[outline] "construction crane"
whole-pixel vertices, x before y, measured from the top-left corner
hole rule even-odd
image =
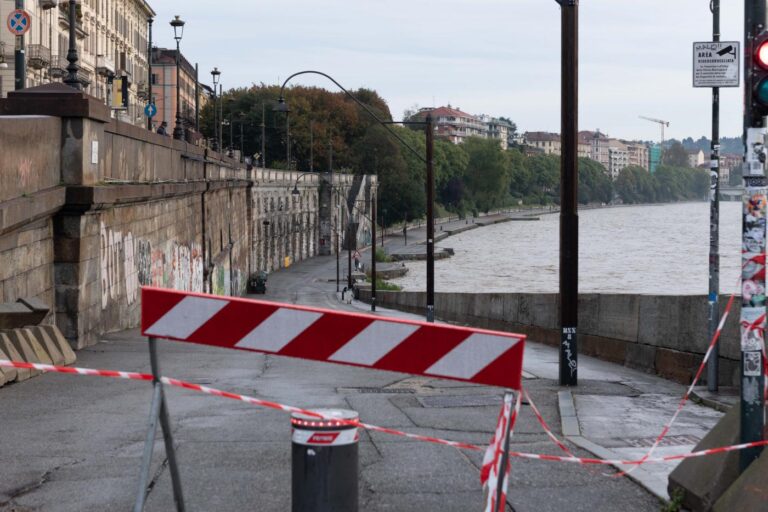
[[[666,121],[658,119],[643,116],[639,116],[639,118],[659,124],[661,129],[661,144],[663,147],[664,139],[664,130],[665,126],[669,127],[669,121]]]

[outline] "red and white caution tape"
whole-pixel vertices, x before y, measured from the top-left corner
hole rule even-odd
[[[550,439],[563,451],[571,457],[576,457],[570,450],[552,431],[546,422],[530,396],[525,388],[522,390],[524,395],[540,425]]]
[[[480,476],[482,486],[487,489],[487,495],[485,512],[503,512],[505,502],[511,464],[508,457],[507,459],[502,480],[499,482],[502,470],[503,454],[514,429],[514,425],[519,414],[522,398],[518,392],[514,410],[512,410],[512,395],[508,392],[504,398],[503,403],[497,423],[497,427],[485,452]]]
[[[403,437],[415,440],[475,451],[484,451],[486,448],[471,444],[409,433],[350,420],[341,420],[318,412],[242,395],[162,376],[160,381],[168,385],[196,391],[207,394],[291,413],[298,413],[322,419],[331,420],[341,423],[355,424],[366,429]],[[768,445],[768,440],[722,447],[684,454],[653,458],[649,457],[635,460],[618,460],[555,456],[513,451],[508,452],[510,457],[591,465],[638,465],[665,462],[709,455]],[[92,376],[143,381],[153,381],[153,375],[141,373],[57,366],[37,363],[17,362],[0,359],[0,367],[30,369],[74,375]]]

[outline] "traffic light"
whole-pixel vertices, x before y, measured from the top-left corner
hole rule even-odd
[[[764,31],[754,39],[753,44],[754,49],[751,66],[751,77],[752,96],[751,115],[752,121],[751,126],[763,126],[762,118],[768,115],[768,31]]]

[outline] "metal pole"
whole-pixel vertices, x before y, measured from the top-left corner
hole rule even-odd
[[[561,181],[560,250],[560,316],[561,338],[559,364],[559,384],[565,386],[577,386],[577,356],[578,352],[577,335],[578,301],[578,217],[577,213],[578,183],[577,141],[578,125],[578,0],[559,0],[561,7],[561,53],[561,132],[562,136]]]
[[[25,35],[16,36],[15,59],[14,63],[15,75],[15,90],[20,90],[26,88],[26,69],[25,46]],[[24,0],[15,0],[15,9],[24,9],[25,4]]]
[[[217,130],[219,147],[219,151],[223,154],[223,124],[222,126],[223,118],[223,85],[219,83],[219,90],[218,121]]]
[[[371,266],[371,279],[372,285],[371,292],[371,311],[376,311],[376,292],[377,288],[376,281],[376,216],[376,195],[371,202],[372,232],[372,243]]]
[[[348,257],[348,280],[347,287],[351,292],[352,286],[352,276],[351,267],[352,263],[351,246],[351,215],[352,213],[347,204],[346,212],[347,216],[346,238]]]
[[[765,0],[745,0],[745,64],[744,139],[746,143],[743,175],[745,191],[744,206],[742,221],[742,290],[755,289],[765,290],[765,236],[766,200],[768,196],[768,182],[765,175],[765,138],[768,131],[760,110],[754,108],[752,94],[754,39],[767,25]],[[740,444],[763,440],[765,419],[763,359],[765,318],[766,306],[764,294],[758,292],[754,294],[742,293],[741,324],[741,338]],[[740,450],[740,471],[744,471],[762,453],[762,447]]]
[[[310,166],[309,171],[313,173],[313,164],[314,160],[313,153],[313,122],[314,121],[310,120]]]
[[[710,234],[709,263],[708,334],[707,341],[712,339],[717,329],[719,320],[719,211],[719,153],[720,149],[719,136],[719,87],[712,87],[712,130],[710,176]],[[719,384],[719,344],[715,344],[708,360],[707,373],[707,384],[709,392],[717,392]],[[712,0],[711,9],[713,16],[713,41],[717,43],[720,39],[720,0]]]
[[[214,82],[213,93],[213,101],[214,133],[213,147],[214,151],[219,151],[218,134],[218,120],[217,97],[217,87]]]
[[[290,132],[289,113],[286,113],[286,169],[291,170],[291,165],[290,160],[291,162],[290,139]]]
[[[199,133],[200,127],[200,114],[199,95],[200,97],[199,88],[199,67],[197,63],[195,65],[195,131]]]
[[[74,89],[82,90],[82,84],[78,77],[79,67],[77,63],[79,59],[76,44],[76,16],[77,0],[71,0],[69,4],[69,44],[67,58],[69,64],[67,67],[68,74],[63,82]],[[16,55],[17,59],[16,65],[18,71],[19,59],[18,51]],[[19,84],[17,75],[17,89]],[[22,51],[22,58],[23,60],[23,49]],[[25,64],[22,59],[22,65]]]
[[[427,303],[426,322],[434,322],[434,207],[434,197],[433,148],[434,131],[433,126],[433,119],[431,114],[427,114],[425,127],[426,133],[426,185],[427,215],[427,286],[426,293]]]
[[[147,18],[148,26],[148,46],[147,59],[148,63],[147,67],[148,73],[148,92],[149,96],[148,101],[149,105],[153,103],[153,93],[152,95],[153,88],[152,59],[152,32],[153,18]],[[147,116],[147,130],[152,131],[152,117]]]
[[[181,107],[180,93],[181,89],[180,55],[180,39],[176,37],[176,44],[177,48],[176,57],[176,120],[173,132],[173,138],[179,140],[184,138],[184,130],[182,126]]]
[[[261,132],[261,152],[262,168],[266,169],[265,150],[265,105],[266,104],[262,103],[262,109]]]

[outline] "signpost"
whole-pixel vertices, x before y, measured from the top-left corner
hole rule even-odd
[[[157,108],[155,104],[151,103],[150,103],[145,106],[144,111],[146,117],[150,119],[155,116],[157,112]]]
[[[693,42],[693,87],[739,87],[740,83],[740,43],[737,41]]]

